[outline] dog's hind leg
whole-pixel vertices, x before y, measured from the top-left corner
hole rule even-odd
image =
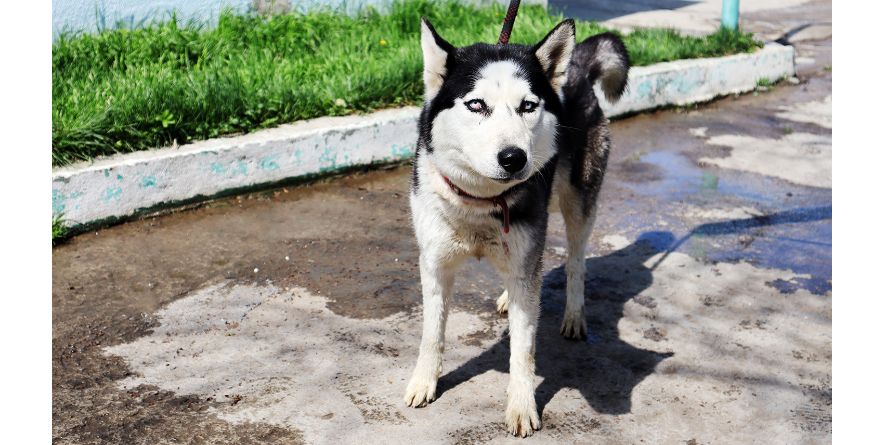
[[[596,199],[587,200],[574,186],[563,180],[558,191],[560,208],[565,222],[567,239],[567,259],[565,267],[567,276],[566,297],[566,305],[560,333],[566,338],[579,339],[587,336],[587,328],[584,309],[585,274],[586,270],[585,257],[585,248],[594,223],[596,212]]]
[[[440,259],[433,255],[427,255],[423,253],[420,259],[420,270],[423,300],[423,329],[418,360],[411,378],[408,384],[404,400],[408,406],[417,407],[423,406],[435,399],[437,382],[441,373],[445,338],[445,328],[448,312],[448,305],[452,292],[455,265],[443,263]]]

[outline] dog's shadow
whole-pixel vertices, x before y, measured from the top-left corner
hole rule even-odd
[[[604,256],[591,258],[586,261],[588,276],[585,283],[585,310],[589,333],[587,342],[569,341],[558,335],[565,302],[566,277],[562,265],[545,275],[542,288],[540,317],[536,349],[536,374],[544,379],[535,392],[540,412],[562,388],[576,388],[596,412],[607,414],[622,414],[630,412],[632,389],[654,371],[658,363],[674,354],[641,349],[622,341],[618,334],[618,322],[622,318],[625,304],[630,300],[652,309],[657,304],[651,297],[639,295],[653,283],[652,273],[657,264],[646,265],[647,261],[657,253],[675,250],[693,236],[703,237],[743,233],[753,229],[776,225],[812,222],[832,219],[832,206],[797,208],[766,215],[699,225],[678,241],[670,232],[646,232],[632,244]],[[509,338],[505,335],[487,350],[441,378],[438,384],[438,393],[442,394],[477,375],[493,370],[508,373]],[[648,337],[654,341],[661,334],[651,330]]]
[[[585,283],[586,311],[589,332],[587,341],[566,340],[559,333],[565,301],[566,276],[562,266],[551,271],[544,278],[541,301],[542,313],[539,322],[536,350],[536,374],[544,379],[536,390],[537,406],[542,413],[547,403],[563,388],[576,388],[598,413],[622,414],[630,411],[632,389],[654,370],[657,364],[673,354],[640,349],[619,339],[617,324],[622,317],[625,303],[637,296],[652,284],[652,270],[643,264],[653,255],[661,252],[675,241],[670,232],[651,232],[645,234],[632,244],[605,256],[587,259],[588,278]],[[482,353],[441,378],[437,390],[440,395],[477,375],[493,370],[508,373],[509,339],[505,334],[499,341]],[[643,298],[640,303],[651,307],[656,302]]]

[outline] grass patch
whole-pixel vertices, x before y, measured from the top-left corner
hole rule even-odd
[[[68,230],[65,224],[63,215],[59,214],[54,216],[52,222],[52,242],[53,246],[54,246],[63,241],[68,237]]]
[[[782,82],[784,82],[788,80],[787,76],[781,76],[781,77],[774,79],[765,78],[761,78],[757,79],[756,84],[756,88],[762,91],[766,91]]]
[[[776,83],[776,81],[771,80],[767,78],[761,78],[756,81],[756,87],[759,88],[769,88],[773,87]]]
[[[441,34],[456,45],[496,41],[505,7],[498,5],[474,7],[447,1],[416,0],[395,3],[387,15],[368,8],[356,16],[327,11],[269,17],[223,13],[216,28],[181,22],[175,18],[136,29],[114,29],[95,34],[63,34],[53,44],[52,164],[61,165],[102,155],[141,150],[264,128],[292,121],[328,115],[343,115],[386,107],[420,103],[422,94],[419,18],[427,15]],[[673,30],[639,30],[624,37],[634,65],[646,65],[670,60],[715,56],[750,51],[762,45],[747,34],[724,30],[703,38],[681,36]],[[525,5],[521,10],[512,38],[513,43],[533,43],[541,39],[563,17],[550,14],[541,7]],[[578,21],[577,28],[579,40],[605,30],[595,23]]]

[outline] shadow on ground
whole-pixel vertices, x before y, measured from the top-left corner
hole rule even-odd
[[[618,324],[624,313],[624,305],[631,300],[651,308],[657,304],[651,298],[640,295],[653,284],[653,271],[665,256],[647,267],[646,263],[656,254],[676,250],[691,236],[737,235],[751,229],[780,224],[811,222],[831,218],[831,207],[794,209],[757,217],[699,225],[679,240],[670,232],[657,231],[644,233],[632,244],[603,256],[586,259],[588,277],[585,284],[586,313],[589,334],[586,342],[569,341],[559,335],[560,322],[565,304],[566,275],[562,265],[544,276],[541,299],[542,307],[536,346],[536,374],[544,379],[535,392],[541,413],[554,396],[563,388],[576,388],[596,412],[604,414],[624,414],[631,411],[631,395],[635,386],[652,373],[660,362],[674,354],[637,348],[619,338]],[[448,390],[490,370],[508,373],[509,342],[506,334],[490,348],[441,378],[437,387],[441,396]],[[644,332],[644,337],[657,342],[655,330]]]
[[[537,391],[537,400],[540,411],[563,388],[576,388],[597,412],[611,414],[622,414],[630,411],[630,398],[633,388],[654,370],[657,363],[672,355],[637,348],[619,339],[617,325],[622,316],[625,303],[637,296],[652,284],[652,270],[643,263],[661,250],[655,246],[670,245],[675,238],[668,232],[649,232],[628,246],[604,256],[587,259],[588,271],[608,271],[605,278],[591,277],[585,283],[586,309],[589,333],[587,342],[569,341],[559,335],[559,325],[565,302],[566,275],[562,266],[551,271],[545,276],[542,288],[542,312],[539,323],[536,351],[537,375],[544,379]],[[438,387],[441,395],[452,388],[490,370],[508,373],[509,342],[506,334],[490,348],[440,379]]]

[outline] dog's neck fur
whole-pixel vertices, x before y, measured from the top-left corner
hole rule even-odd
[[[490,199],[475,199],[460,195],[447,184],[441,171],[436,166],[430,154],[420,148],[413,167],[414,182],[412,192],[413,204],[423,207],[441,217],[440,221],[456,230],[472,230],[496,232],[504,236],[505,216],[498,205],[492,203]],[[512,234],[517,227],[546,222],[547,217],[544,211],[548,205],[557,155],[542,168],[524,181],[513,185],[497,196],[508,206],[508,234]],[[538,220],[530,222],[527,217]],[[542,232],[545,227],[539,226]]]
[[[510,219],[509,208],[507,202],[502,196],[508,192],[508,190],[494,197],[477,197],[466,192],[457,186],[447,177],[443,176],[444,181],[455,193],[461,197],[470,199],[490,202],[500,208],[503,216],[503,231],[506,235],[510,229]]]

